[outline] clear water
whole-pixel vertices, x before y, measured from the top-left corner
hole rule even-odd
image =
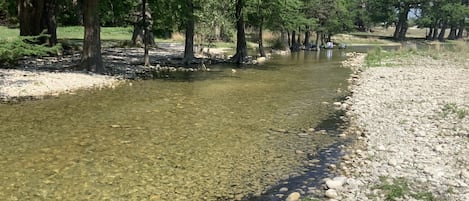
[[[337,92],[337,88],[346,88],[346,79],[350,73],[348,69],[340,67],[340,61],[344,59],[344,52],[333,50],[332,54],[325,52],[308,52],[276,57],[261,67],[232,70],[230,66],[214,66],[210,72],[187,75],[182,79],[136,81],[114,89],[88,91],[42,100],[24,102],[16,104],[0,104],[0,199],[5,200],[228,200],[238,199],[251,194],[258,194],[277,182],[305,171],[302,164],[307,155],[294,152],[314,153],[319,149],[337,141],[337,137],[310,133],[306,135],[297,135],[309,128],[314,128],[332,112],[331,106],[320,104],[325,101],[331,102],[343,94]],[[275,132],[280,129],[286,129],[287,133]]]

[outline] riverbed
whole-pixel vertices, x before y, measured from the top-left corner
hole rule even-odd
[[[10,200],[240,200],[260,194],[280,181],[300,175],[309,170],[304,164],[320,163],[315,157],[322,148],[332,145],[340,140],[336,133],[314,129],[335,112],[332,103],[344,96],[350,70],[340,66],[340,62],[345,58],[345,51],[334,51],[295,53],[291,55],[275,57],[262,66],[232,70],[231,66],[213,66],[210,71],[170,76],[166,79],[127,82],[117,87],[82,91],[71,94],[31,101],[0,105],[0,138],[0,197]]]

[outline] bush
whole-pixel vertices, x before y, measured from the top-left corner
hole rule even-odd
[[[17,63],[19,59],[25,56],[38,56],[40,57],[50,55],[54,55],[58,54],[61,49],[61,45],[57,45],[53,47],[48,47],[44,45],[40,45],[36,44],[39,38],[44,36],[40,36],[30,37],[19,37],[13,40],[4,40],[0,41],[0,66],[4,66],[6,64],[13,65]]]

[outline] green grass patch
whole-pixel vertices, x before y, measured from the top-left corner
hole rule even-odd
[[[454,103],[448,103],[444,105],[442,109],[442,113],[443,117],[446,117],[451,114],[455,114],[459,119],[462,119],[466,117],[468,112],[464,108],[460,108]]]
[[[132,36],[133,28],[131,27],[101,27],[101,39],[104,40],[131,40]],[[83,39],[84,37],[84,27],[80,26],[70,26],[68,27],[58,27],[57,30],[57,37],[60,39]]]
[[[0,41],[10,41],[16,39],[19,35],[19,29],[9,28],[5,26],[0,26]]]
[[[386,177],[380,177],[380,181],[381,183],[372,188],[375,189],[380,189],[384,191],[386,201],[394,201],[398,199],[403,197],[410,192],[410,189],[407,180],[404,178],[396,178],[391,181]]]
[[[133,28],[131,27],[101,27],[101,40],[131,40],[132,36]],[[58,39],[78,39],[82,40],[84,37],[84,27],[80,26],[69,26],[65,27],[57,27],[57,35]],[[0,26],[0,40],[4,41],[5,40],[15,40],[19,35],[19,28],[9,28],[4,26]]]
[[[405,58],[409,57],[413,55],[422,54],[426,54],[424,50],[419,51],[413,48],[400,48],[399,50],[395,50],[389,51],[383,50],[383,48],[379,46],[377,46],[372,49],[368,51],[366,56],[365,58],[365,62],[368,67],[392,66],[394,65],[393,60],[397,59],[398,58]]]
[[[380,189],[384,193],[384,197],[386,201],[392,201],[401,200],[406,197],[411,197],[419,200],[426,201],[446,201],[446,199],[437,197],[433,193],[426,191],[413,191],[416,189],[411,189],[409,183],[407,179],[402,177],[390,179],[385,176],[380,176],[380,183],[372,187],[372,190]]]

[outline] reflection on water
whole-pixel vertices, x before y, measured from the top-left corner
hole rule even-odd
[[[337,88],[344,88],[349,71],[338,66],[343,54],[336,52],[327,58],[324,52],[306,52],[275,58],[259,68],[239,69],[233,74],[230,67],[212,67],[213,71],[192,75],[191,82],[176,80],[155,80],[134,82],[132,86],[126,85],[113,90],[90,91],[43,100],[10,105],[0,105],[0,198],[7,200],[197,200],[238,199],[250,194],[258,194],[280,180],[300,174],[304,171],[302,164],[308,154],[314,154],[317,149],[335,142],[337,137],[304,132],[313,127],[330,114],[331,107],[320,103],[329,102],[342,95],[336,92]]]

